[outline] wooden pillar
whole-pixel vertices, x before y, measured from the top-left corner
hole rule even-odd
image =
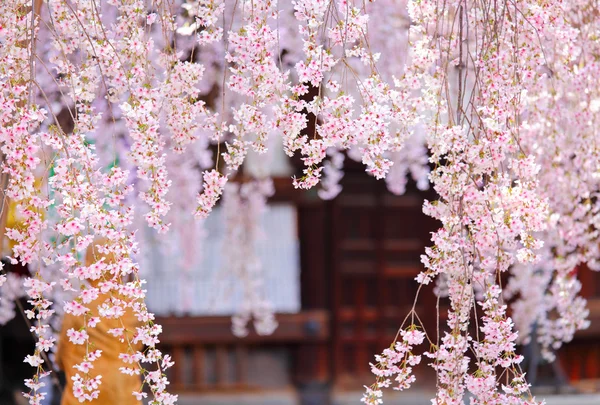
[[[301,245],[301,301],[303,310],[314,309],[329,309],[331,301],[330,292],[329,246],[330,218],[327,211],[328,204],[316,198],[299,206],[298,216]],[[317,343],[299,343],[294,350],[294,381],[299,391],[300,405],[328,405],[330,401],[331,373],[330,366],[332,357],[331,348],[331,340]],[[307,321],[303,326],[306,334],[310,336],[320,334],[320,325]]]

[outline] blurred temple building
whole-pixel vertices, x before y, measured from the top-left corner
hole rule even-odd
[[[436,222],[421,212],[424,198],[435,198],[433,192],[422,192],[409,182],[405,195],[397,196],[387,191],[385,184],[365,174],[362,168],[349,166],[342,181],[343,192],[331,201],[320,200],[315,191],[304,192],[294,189],[287,174],[275,178],[275,193],[263,218],[265,237],[259,248],[264,271],[264,289],[275,310],[279,326],[272,335],[260,336],[250,327],[250,334],[242,339],[231,332],[231,316],[239,303],[239,292],[226,281],[217,279],[220,259],[219,210],[206,223],[210,235],[205,242],[203,265],[193,269],[184,284],[159,272],[148,276],[148,299],[150,307],[160,315],[159,322],[163,325],[162,346],[176,360],[170,376],[173,390],[183,395],[184,404],[240,403],[321,405],[359,403],[357,392],[374,381],[369,365],[375,355],[390,345],[413,304],[417,288],[414,278],[423,269],[419,256],[430,243],[430,233],[436,229]],[[542,393],[581,391],[600,391],[600,274],[582,270],[583,295],[589,299],[592,325],[559,351],[559,363],[553,367],[542,363],[535,347],[529,347],[527,353],[528,375],[535,375],[535,386]],[[421,290],[416,310],[429,331],[435,335],[438,311],[432,285]],[[435,389],[435,373],[425,362],[417,368],[416,392],[429,392]],[[218,400],[234,392],[251,402]],[[157,257],[154,261],[158,270],[168,265],[169,259]],[[440,314],[444,325],[445,301],[440,301]],[[413,403],[430,403],[420,398]],[[256,403],[247,399],[259,395]]]
[[[232,333],[232,316],[240,310],[244,286],[225,267],[223,207],[218,207],[203,225],[205,234],[194,263],[183,264],[178,244],[186,241],[155,240],[156,249],[147,247],[142,269],[147,280],[148,304],[162,326],[161,349],[171,354],[176,363],[169,371],[172,391],[181,394],[181,405],[342,405],[359,403],[362,387],[375,382],[369,366],[375,355],[391,344],[413,304],[417,288],[414,278],[423,268],[419,257],[430,244],[430,233],[437,228],[436,222],[422,213],[424,198],[435,199],[433,191],[420,191],[409,181],[405,195],[397,196],[388,191],[385,183],[366,175],[361,165],[348,162],[342,179],[343,191],[334,200],[320,199],[316,190],[304,192],[293,188],[290,178],[297,168],[277,157],[268,174],[274,177],[275,193],[268,201],[268,209],[261,217],[263,232],[257,247],[263,273],[262,290],[276,313],[277,329],[271,335],[258,335],[250,322],[248,336],[238,337]],[[581,271],[582,293],[588,300],[592,327],[578,333],[574,341],[560,349],[558,362],[553,366],[541,363],[536,346],[526,348],[526,370],[535,390],[542,393],[600,392],[600,273]],[[34,345],[24,320],[19,314],[0,330],[0,405],[16,403],[9,397],[19,391],[23,380],[32,369],[22,360]],[[431,285],[421,290],[415,309],[427,330],[435,336],[437,322],[444,326],[447,302],[441,299],[439,310]],[[427,404],[435,385],[435,372],[424,362],[416,368],[417,381],[413,389],[387,404]],[[600,399],[579,397],[573,402],[547,402],[551,404],[599,404]]]

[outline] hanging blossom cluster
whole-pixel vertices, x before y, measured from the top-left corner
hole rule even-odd
[[[24,220],[20,227],[7,230],[7,236],[15,242],[12,259],[34,267],[57,264],[63,275],[59,285],[64,289],[75,291],[73,284],[83,283],[75,299],[64,304],[64,312],[85,318],[82,330],[70,330],[66,333],[72,344],[86,344],[86,354],[77,368],[74,384],[74,395],[82,402],[97,398],[101,384],[101,376],[91,377],[88,371],[102,354],[89,348],[87,329],[95,327],[102,319],[85,317],[89,310],[86,306],[97,298],[100,292],[111,296],[98,307],[101,317],[119,319],[126,307],[132,310],[141,324],[134,333],[133,344],[140,342],[147,346],[144,351],[132,351],[134,366],[152,393],[155,403],[173,403],[177,398],[166,391],[167,382],[162,372],[172,363],[156,349],[160,327],[152,323],[154,316],[148,312],[144,300],[143,282],[137,278],[138,267],[132,259],[138,250],[134,235],[128,228],[132,220],[132,209],[123,205],[123,200],[132,187],[126,183],[127,173],[115,166],[107,173],[100,172],[93,146],[86,141],[86,134],[94,132],[99,116],[92,104],[93,97],[102,81],[106,85],[107,72],[114,65],[111,61],[97,56],[102,44],[90,40],[89,33],[98,32],[102,22],[94,3],[84,2],[73,5],[58,1],[47,3],[53,22],[53,45],[61,56],[53,60],[60,86],[71,103],[68,107],[74,127],[70,134],[65,133],[57,119],[43,131],[37,130],[45,117],[44,110],[35,103],[34,80],[31,67],[37,29],[36,16],[26,2],[12,2],[4,6],[2,26],[4,44],[2,58],[2,102],[3,110],[1,135],[5,160],[2,170],[11,176],[6,195],[17,203],[19,214]],[[57,283],[44,281],[39,270],[24,283],[32,309],[25,313],[33,323],[31,330],[37,341],[34,354],[24,360],[37,370],[34,377],[25,382],[30,389],[26,396],[32,404],[39,404],[44,396],[41,380],[49,373],[48,354],[56,340],[51,336],[48,322],[54,310],[48,296]],[[99,237],[108,242],[97,248],[95,260],[90,266],[82,263],[82,256]],[[52,192],[48,194],[34,183],[37,174],[51,169],[51,174],[45,179]],[[43,215],[50,206],[57,212],[57,220],[50,224]],[[154,370],[143,363],[155,364]],[[105,257],[115,258],[109,264]],[[114,44],[104,44],[111,50]]]
[[[540,191],[548,200],[553,216],[553,225],[541,236],[545,242],[543,263],[535,266],[515,267],[507,291],[515,297],[515,320],[524,340],[537,339],[542,347],[542,355],[549,360],[554,360],[554,351],[573,338],[575,332],[589,324],[585,299],[578,296],[581,289],[579,274],[586,267],[597,271],[600,248],[597,242],[600,223],[598,193],[600,188],[599,163],[598,112],[600,108],[600,97],[595,78],[599,71],[598,58],[600,50],[597,35],[599,20],[586,17],[582,13],[597,13],[597,5],[587,0],[563,3],[562,18],[555,22],[557,29],[545,38],[549,44],[558,44],[546,47],[546,61],[542,68],[543,76],[534,89],[525,95],[525,99],[531,106],[524,125],[527,136],[523,149],[535,156],[540,168]],[[529,333],[535,326],[535,334]]]
[[[426,355],[431,359],[438,378],[438,390],[432,404],[462,404],[467,391],[472,395],[471,403],[481,404],[524,404],[537,403],[530,394],[515,346],[518,335],[503,303],[501,277],[513,266],[515,275],[523,268],[548,267],[559,274],[549,287],[552,276],[541,283],[542,293],[535,295],[542,302],[553,301],[537,312],[533,320],[548,319],[550,310],[556,308],[562,319],[555,321],[565,333],[552,336],[553,342],[571,339],[575,330],[586,326],[581,301],[564,291],[578,292],[577,283],[570,274],[566,284],[556,264],[539,263],[546,255],[541,251],[546,241],[544,235],[553,233],[558,213],[554,209],[551,198],[541,191],[540,172],[543,168],[536,153],[547,153],[544,136],[538,131],[535,118],[548,114],[544,106],[540,106],[537,95],[553,99],[552,82],[542,67],[547,65],[546,43],[539,38],[553,38],[558,42],[573,38],[575,31],[558,18],[565,10],[560,2],[515,3],[499,5],[491,12],[477,3],[454,2],[441,10],[435,2],[421,1],[407,3],[414,26],[409,30],[409,40],[420,40],[424,47],[411,49],[426,61],[436,60],[430,67],[433,78],[428,84],[431,93],[437,92],[437,107],[429,112],[426,132],[430,161],[436,165],[429,177],[439,197],[438,201],[424,203],[424,212],[440,221],[443,226],[431,237],[434,243],[421,258],[426,270],[416,278],[419,283],[427,285],[437,278],[443,281],[450,304],[447,327]],[[479,317],[476,335],[469,334],[472,316]],[[378,404],[380,393],[368,391],[366,398]],[[531,283],[531,278],[516,276],[511,283]],[[528,288],[522,284],[511,287],[524,295],[528,294]],[[579,314],[565,316],[568,301]],[[543,330],[551,321],[541,325],[544,342],[548,345],[548,332]],[[456,23],[431,26],[430,21],[452,21]],[[561,126],[557,123],[546,127],[556,130]],[[562,56],[572,54],[565,46]],[[526,322],[527,329],[532,326],[530,317]]]
[[[394,389],[400,391],[410,388],[411,385],[416,379],[412,372],[412,368],[421,362],[421,356],[412,353],[413,348],[423,343],[425,337],[425,333],[418,330],[414,323],[410,328],[400,331],[401,341],[396,342],[389,348],[385,349],[381,355],[374,356],[378,364],[370,364],[372,373],[377,377],[376,383],[369,387],[365,387],[366,391],[361,400],[362,403],[375,405],[383,403],[382,396],[383,396],[382,389],[394,385]],[[395,377],[393,381],[389,378]]]
[[[31,93],[30,74],[30,58],[31,14],[28,10],[29,2],[22,1],[11,4],[3,3],[0,9],[3,16],[0,23],[3,45],[0,51],[0,123],[0,136],[4,158],[2,170],[10,176],[5,192],[6,196],[21,203],[24,226],[24,231],[7,229],[7,236],[19,242],[13,250],[15,258],[10,259],[15,264],[20,257],[24,263],[37,260],[40,247],[39,234],[48,226],[43,219],[42,211],[48,207],[49,202],[37,195],[34,184],[35,180],[34,172],[41,159],[36,156],[39,149],[39,135],[31,135],[29,131],[37,129],[45,117],[44,111],[28,102]],[[25,361],[36,369],[36,376],[25,383],[32,390],[28,395],[31,403],[39,403],[44,397],[44,393],[38,392],[41,387],[39,380],[45,376],[42,357],[53,345],[52,338],[48,336],[48,326],[46,322],[52,314],[51,302],[45,299],[44,295],[53,285],[40,280],[28,278],[24,284],[33,309],[29,314],[37,319],[36,325],[32,327],[32,331],[38,338],[38,344],[33,355],[28,355]],[[6,277],[2,276],[2,284],[6,282]]]
[[[419,122],[423,95],[418,90],[418,83],[424,72],[415,67],[410,74],[390,84],[380,75],[376,65],[379,55],[371,53],[368,41],[368,15],[353,2],[316,0],[285,3],[273,1],[241,1],[233,11],[216,1],[189,1],[186,6],[192,19],[180,32],[190,34],[198,30],[197,39],[200,55],[207,45],[218,46],[208,39],[220,38],[223,32],[213,26],[220,13],[231,20],[230,29],[225,36],[226,44],[221,105],[229,108],[210,118],[203,128],[214,127],[211,136],[217,139],[224,137],[226,151],[221,154],[229,172],[237,170],[243,163],[250,147],[258,153],[265,153],[268,137],[274,134],[282,135],[285,151],[291,156],[298,151],[306,167],[303,176],[294,180],[296,188],[310,188],[317,185],[324,170],[328,177],[322,195],[334,197],[339,191],[341,157],[335,150],[352,150],[367,167],[367,171],[378,178],[384,178],[392,165],[389,154],[399,151],[415,125]],[[283,58],[289,61],[291,57],[281,55],[281,21],[298,26],[302,51],[290,70],[284,70]],[[205,203],[216,200],[212,197],[199,200],[199,212],[209,211],[213,204]],[[307,130],[312,116],[317,121],[314,130]]]
[[[145,220],[154,228],[165,232],[170,224],[164,222],[172,204],[165,199],[172,184],[166,165],[179,166],[181,162],[167,158],[169,148],[205,168],[206,159],[186,150],[196,141],[205,149],[209,146],[199,138],[208,131],[208,141],[226,144],[222,156],[230,173],[240,168],[249,147],[264,153],[269,134],[282,134],[289,154],[300,149],[307,166],[306,177],[296,183],[304,188],[317,183],[327,149],[334,158],[332,168],[341,168],[341,155],[332,148],[356,148],[377,178],[390,168],[385,151],[399,149],[409,127],[398,118],[412,108],[376,74],[375,57],[367,49],[367,14],[348,2],[295,2],[286,17],[300,27],[303,55],[292,74],[282,66],[279,28],[280,10],[278,2],[245,1],[229,10],[241,23],[219,28],[221,16],[227,12],[224,2],[203,1],[183,4],[195,23],[196,44],[179,50],[174,8],[161,1],[149,8],[141,1],[110,0],[102,9],[94,2],[35,1],[35,10],[25,1],[4,2],[0,31],[2,43],[2,134],[3,170],[10,179],[5,193],[16,205],[22,223],[6,232],[15,245],[11,260],[31,265],[35,274],[25,285],[33,310],[27,314],[37,323],[32,329],[39,343],[35,353],[26,360],[37,369],[28,397],[33,404],[43,399],[41,381],[49,369],[47,355],[54,343],[48,326],[55,307],[49,298],[58,287],[74,296],[60,311],[85,318],[85,328],[67,334],[72,343],[88,346],[89,332],[104,318],[118,318],[129,308],[145,326],[138,329],[133,343],[144,342],[146,351],[127,353],[131,365],[122,369],[129,373],[140,373],[158,403],[171,403],[176,398],[166,392],[167,383],[162,373],[171,363],[155,348],[160,330],[144,305],[143,281],[137,277],[135,223],[132,201],[137,198],[146,204]],[[207,68],[193,57],[222,39],[227,30],[222,99],[236,93],[230,112],[219,109],[202,95],[200,83]],[[97,397],[102,382],[100,376],[90,377],[88,371],[102,354],[88,349],[77,370],[75,395],[85,402]],[[228,174],[222,173],[218,168],[204,172],[202,193],[198,196],[196,214],[204,218],[222,194]],[[354,58],[367,68],[369,74],[353,80],[363,104],[357,103],[331,75],[347,81]],[[88,306],[102,293],[111,296],[100,308],[101,318],[87,318]],[[276,324],[266,309],[262,316],[252,303],[254,317],[262,317],[260,333],[270,333]],[[93,264],[84,264],[82,258],[99,238],[109,242],[98,247]],[[304,135],[309,113],[319,118],[316,133]],[[45,267],[55,268],[64,275],[58,282],[41,276]],[[259,210],[261,198],[248,191],[250,212]],[[338,22],[331,27],[325,15],[335,15]],[[353,133],[356,125],[367,130],[360,137]],[[138,180],[132,180],[127,168],[137,173]],[[401,130],[387,129],[393,121]],[[142,363],[156,363],[154,371]]]
[[[243,289],[241,304],[237,312],[233,317],[232,330],[235,335],[242,337],[248,334],[247,325],[252,318],[255,330],[260,335],[269,335],[276,329],[277,325],[270,303],[265,299],[262,266],[256,251],[256,244],[262,236],[261,220],[266,207],[266,199],[274,193],[272,180],[254,181],[240,184],[231,182],[226,185],[223,196],[223,209],[226,233],[223,242],[223,271],[240,281]]]

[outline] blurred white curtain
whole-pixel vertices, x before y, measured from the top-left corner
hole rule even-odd
[[[222,265],[223,248],[222,243],[224,230],[221,210],[217,207],[204,223],[204,237],[198,243],[197,261],[186,271],[182,264],[182,253],[176,240],[165,241],[164,238],[176,238],[173,234],[157,235],[150,230],[145,230],[143,247],[144,256],[140,261],[146,282],[148,308],[158,315],[188,315],[197,316],[220,315],[233,315],[241,303],[241,282],[231,275]],[[290,204],[270,204],[262,217],[263,237],[258,241],[257,252],[262,261],[264,278],[264,292],[276,313],[294,313],[300,311],[300,263],[296,208]]]

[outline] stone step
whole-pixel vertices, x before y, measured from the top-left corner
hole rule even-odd
[[[300,405],[299,395],[293,390],[278,392],[244,393],[227,394],[229,393],[220,393],[195,395],[189,394],[180,395],[177,404],[182,405]],[[538,395],[537,400],[546,399],[546,405],[600,405],[600,394],[573,394],[571,395]],[[431,405],[432,392],[384,393],[384,405]],[[360,399],[362,396],[362,392],[334,392],[331,405],[361,405]],[[316,403],[309,405],[322,405]],[[469,404],[468,400],[464,403]]]

